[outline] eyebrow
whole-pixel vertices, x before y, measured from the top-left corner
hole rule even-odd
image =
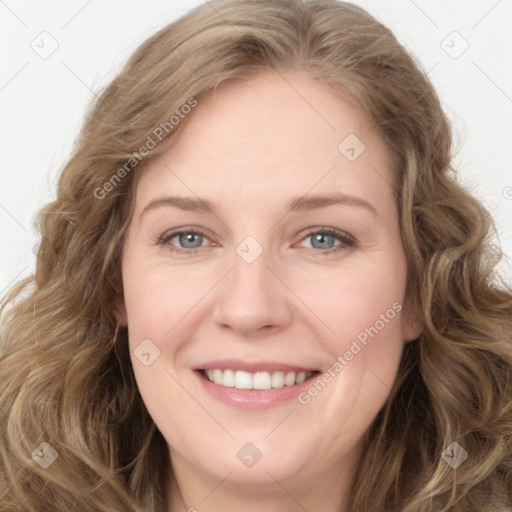
[[[362,198],[355,196],[339,193],[328,194],[330,195],[301,196],[292,198],[288,204],[287,212],[302,211],[308,211],[338,204],[364,208],[378,218],[379,216],[378,212],[372,204]],[[215,206],[208,199],[174,196],[165,196],[152,199],[144,208],[141,213],[139,218],[150,211],[163,206],[172,206],[186,211],[203,212],[215,212]]]

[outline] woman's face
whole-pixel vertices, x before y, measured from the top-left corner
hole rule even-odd
[[[386,147],[369,120],[322,85],[298,74],[279,75],[269,72],[245,82],[233,83],[201,98],[171,148],[144,168],[137,186],[135,208],[125,241],[122,265],[125,313],[118,313],[118,319],[128,324],[131,358],[139,390],[151,416],[167,441],[178,483],[203,479],[205,494],[222,480],[225,487],[243,482],[275,487],[278,480],[291,493],[301,494],[305,483],[321,477],[337,482],[344,473],[352,475],[361,453],[363,435],[385,402],[395,379],[404,343],[417,335],[405,313],[406,265]]]

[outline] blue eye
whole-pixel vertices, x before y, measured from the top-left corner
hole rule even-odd
[[[192,249],[199,248],[202,244],[204,238],[202,234],[197,233],[193,232],[188,232],[186,233],[181,233],[177,234],[170,239],[178,237],[178,239],[181,246],[182,243],[182,247],[188,249]],[[198,243],[199,240],[199,245]]]
[[[357,245],[356,239],[347,233],[331,228],[316,228],[310,230],[307,234],[302,237],[301,241],[311,239],[311,249],[315,249],[322,254],[340,251]],[[208,239],[207,234],[195,229],[188,229],[165,234],[158,238],[157,243],[166,246],[172,251],[178,253],[192,253],[204,247],[203,242]],[[337,245],[336,240],[340,242]]]
[[[180,231],[166,235],[159,239],[159,243],[170,246],[171,250],[178,252],[189,252],[197,250],[201,247],[205,237],[204,233],[194,230],[189,230],[185,231]],[[171,241],[176,238],[180,246],[176,247]]]
[[[311,241],[312,248],[316,249],[320,249],[322,253],[330,253],[356,246],[356,239],[347,233],[331,228],[317,228],[310,231],[302,240],[310,239]],[[341,243],[334,245],[336,240],[337,240]]]
[[[336,240],[335,236],[323,233],[318,233],[313,235],[309,235],[312,242],[313,248],[325,249],[332,248]],[[318,243],[320,246],[315,247],[315,243]]]

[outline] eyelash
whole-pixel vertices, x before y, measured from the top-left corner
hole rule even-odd
[[[324,227],[322,228],[314,228],[308,231],[301,239],[301,241],[313,235],[322,234],[335,237],[342,243],[329,249],[320,249],[310,248],[313,250],[322,254],[334,253],[347,248],[356,247],[357,245],[357,240],[352,236],[342,231],[337,230],[333,228]],[[165,233],[156,240],[157,245],[168,246],[169,250],[173,252],[185,254],[186,253],[193,253],[205,247],[200,247],[188,249],[179,248],[171,245],[169,241],[176,236],[184,234],[189,234],[200,235],[208,239],[208,235],[203,231],[193,228],[189,229],[184,229],[169,233]]]

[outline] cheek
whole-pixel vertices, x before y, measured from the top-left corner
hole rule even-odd
[[[209,276],[205,279],[184,268],[161,265],[152,266],[146,262],[126,261],[124,268],[124,288],[125,300],[128,317],[128,324],[134,343],[141,337],[153,337],[161,340],[186,314],[201,298],[212,285],[214,276]]]
[[[317,275],[296,281],[293,285],[299,297],[304,297],[308,307],[324,325],[322,332],[325,333],[323,343],[328,345],[330,352],[338,354],[348,349],[352,340],[359,339],[363,344],[370,336],[368,329],[375,335],[375,327],[382,337],[400,338],[400,313],[405,290],[405,261],[401,263],[401,254],[396,254],[396,258],[389,258],[389,262],[381,260],[370,261],[366,264],[356,263],[347,265],[328,272],[324,270]]]
[[[130,355],[139,390],[147,406],[156,417],[171,399],[174,406],[186,408],[189,398],[173,377],[181,377],[176,371],[182,348],[187,346],[195,325],[194,318],[201,310],[205,296],[214,286],[219,277],[211,269],[200,273],[192,271],[192,267],[167,265],[152,261],[142,258],[126,258],[123,263],[123,276],[125,303],[127,312]],[[169,418],[164,419],[168,424]]]
[[[380,260],[379,264],[349,265],[332,274],[322,287],[315,286],[315,279],[307,280],[297,294],[308,298],[308,305],[324,323],[322,345],[330,353],[330,361],[324,369],[325,386],[308,390],[301,403],[309,403],[316,411],[317,417],[325,417],[327,422],[339,423],[341,416],[349,431],[359,432],[368,426],[384,403],[395,380],[404,344],[401,331],[401,318],[402,304],[405,288],[405,260],[401,262],[401,255],[397,253],[392,257]]]
[[[127,260],[125,269],[124,290],[128,321],[130,356],[138,389],[149,412],[160,427],[164,426],[165,437],[175,443],[181,439],[178,416],[173,412],[190,410],[190,398],[176,380],[180,375],[176,373],[175,362],[178,356],[182,342],[187,340],[182,331],[187,329],[187,313],[205,292],[197,287],[197,279],[183,276],[187,273],[175,268],[154,267]]]

